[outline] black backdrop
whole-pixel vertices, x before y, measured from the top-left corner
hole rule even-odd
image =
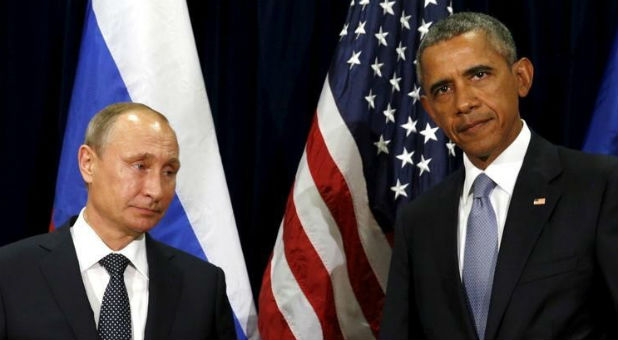
[[[189,0],[188,5],[214,119],[225,172],[254,294],[258,292],[264,267],[271,251],[289,190],[336,42],[345,17],[349,0],[271,0],[207,1]],[[80,42],[86,0],[12,1],[0,1],[1,24],[0,39],[1,156],[6,162],[3,168],[0,245],[47,230],[53,201],[56,172]],[[502,1],[454,0],[454,11],[469,10],[483,11],[499,18],[512,29],[521,56],[529,56],[535,66],[535,79],[532,92],[522,105],[522,114],[532,129],[554,142],[575,148],[581,146],[593,110],[595,98],[618,22],[618,0]]]

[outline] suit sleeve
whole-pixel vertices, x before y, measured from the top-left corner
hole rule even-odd
[[[409,260],[408,239],[406,236],[406,219],[405,208],[398,217],[395,227],[394,246],[392,255],[384,309],[380,331],[380,339],[419,339],[423,338],[416,310],[416,305],[414,297],[414,287],[411,277]]]
[[[609,177],[601,205],[597,232],[597,258],[612,299],[614,307],[614,313],[611,321],[614,325],[618,321],[617,317],[618,305],[618,166],[615,162]]]
[[[216,330],[215,339],[237,339],[237,337],[234,324],[232,311],[227,296],[225,278],[224,272],[218,267],[217,276],[216,310],[215,313],[216,323]]]

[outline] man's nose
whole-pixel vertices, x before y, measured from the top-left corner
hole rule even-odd
[[[153,200],[157,201],[161,198],[163,190],[162,176],[157,170],[149,172],[144,181],[143,191],[145,195],[151,197]]]
[[[461,84],[457,87],[455,93],[455,103],[459,113],[465,114],[470,112],[478,106],[479,102],[474,90],[468,86]]]

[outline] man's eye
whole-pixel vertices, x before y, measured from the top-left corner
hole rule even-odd
[[[135,163],[134,162],[133,167],[139,170],[142,170],[146,168],[146,166],[142,163]]]
[[[162,171],[162,173],[166,176],[170,177],[174,177],[177,174],[178,170],[177,168],[171,167],[165,167]]]
[[[445,85],[443,86],[441,86],[435,89],[434,94],[436,96],[438,96],[447,93],[449,91],[449,87]]]
[[[485,71],[478,71],[474,73],[473,77],[479,79],[484,78],[488,73]]]

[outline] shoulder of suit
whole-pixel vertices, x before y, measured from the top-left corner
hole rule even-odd
[[[23,264],[23,263],[32,258],[37,258],[48,253],[50,249],[64,242],[65,240],[70,239],[70,233],[69,228],[62,227],[51,232],[28,237],[4,246],[0,248],[0,263],[6,261],[10,262],[16,260]]]
[[[530,152],[530,148],[535,148],[538,153],[540,149],[541,155],[546,156],[545,152],[556,153],[561,164],[569,170],[575,169],[587,172],[607,172],[618,167],[618,157],[599,154],[594,154],[585,152],[554,144],[532,131],[532,137],[527,155]]]
[[[606,176],[611,173],[618,171],[618,158],[612,156],[597,154],[593,154],[560,146],[557,146],[558,154],[564,167],[572,171],[580,172],[585,175],[592,176]]]

